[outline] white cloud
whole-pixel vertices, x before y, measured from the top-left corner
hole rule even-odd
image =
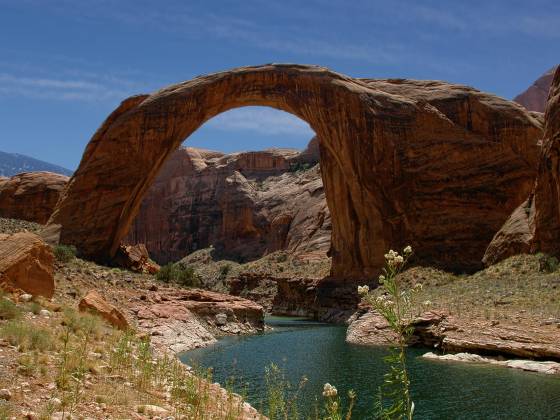
[[[248,107],[231,110],[215,117],[208,122],[206,126],[225,131],[248,131],[260,134],[271,135],[299,135],[307,137],[313,136],[313,131],[306,122],[288,113],[270,108],[262,107]]]
[[[7,73],[0,73],[0,95],[5,96],[19,96],[38,99],[50,99],[93,102],[122,99],[131,95],[135,91],[129,91],[121,88],[119,83],[110,83],[104,80],[95,81],[84,79],[63,79],[43,77],[19,76]]]

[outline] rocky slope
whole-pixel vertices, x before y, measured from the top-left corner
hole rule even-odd
[[[75,417],[75,413],[91,418],[152,418],[196,411],[212,417],[253,419],[262,417],[240,397],[198,376],[173,357],[174,353],[215,343],[217,336],[263,331],[263,307],[245,299],[196,289],[185,289],[159,282],[153,276],[105,267],[75,258],[54,261],[52,250],[34,234],[20,231],[29,227],[29,223],[0,219],[0,325],[0,418],[58,418]],[[166,384],[180,380],[183,392],[188,388],[196,398],[178,397]],[[47,268],[49,279],[43,279],[36,271],[28,272],[30,259],[33,267],[40,265]],[[46,281],[51,287],[47,300],[39,295]],[[70,387],[63,379],[73,377],[73,397],[69,399]],[[4,275],[9,276],[10,283],[6,284]],[[133,330],[121,331],[130,326]],[[1,232],[15,232],[10,235]]]
[[[556,66],[546,72],[533,83],[527,90],[516,96],[513,100],[514,101],[522,105],[528,110],[543,113],[545,109],[549,92]]]
[[[244,261],[256,259],[278,250],[284,250],[297,255],[309,254],[309,258],[326,255],[330,244],[330,216],[326,203],[320,172],[317,140],[313,140],[304,152],[283,149],[227,154],[192,148],[179,148],[167,161],[143,201],[139,213],[134,222],[125,241],[131,243],[145,243],[152,259],[160,263],[176,261],[192,252],[212,245],[216,253],[233,260]]]
[[[69,178],[67,176],[50,172],[26,172],[7,178],[0,178],[0,217],[9,218],[14,218],[44,224],[47,222]]]

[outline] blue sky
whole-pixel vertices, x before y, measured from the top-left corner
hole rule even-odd
[[[535,78],[560,61],[560,1],[531,0],[442,1],[288,0],[185,1],[105,0],[0,0],[0,150],[25,154],[73,169],[77,166],[85,145],[95,130],[122,99],[133,94],[148,92],[203,74],[239,66],[278,62],[317,64],[357,77],[396,77],[446,80],[465,84],[509,98],[524,90]],[[304,147],[312,133],[306,124],[287,114],[265,108],[242,108],[215,117],[188,139],[189,145],[227,151],[258,149],[269,147]]]

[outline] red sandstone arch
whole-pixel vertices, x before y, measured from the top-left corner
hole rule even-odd
[[[49,222],[50,230],[58,230],[60,243],[75,244],[83,255],[99,260],[112,259],[138,210],[142,198],[165,160],[184,140],[207,120],[232,108],[253,105],[269,106],[294,114],[308,123],[320,138],[322,171],[333,224],[332,242],[333,276],[349,278],[370,278],[378,273],[385,249],[410,243],[416,248],[418,257],[439,265],[467,267],[480,261],[486,245],[513,209],[520,204],[529,192],[536,165],[536,141],[540,133],[540,125],[519,107],[494,97],[507,111],[507,117],[483,112],[479,92],[458,86],[443,105],[440,97],[426,98],[416,94],[419,88],[396,81],[378,81],[354,79],[320,67],[295,65],[266,65],[246,67],[200,77],[165,88],[150,95],[135,96],[126,100],[109,116],[90,141],[78,169],[70,181]],[[443,84],[430,88],[443,92]]]

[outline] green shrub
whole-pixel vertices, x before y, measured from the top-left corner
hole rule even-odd
[[[19,316],[21,312],[17,306],[11,300],[1,297],[0,298],[0,319],[14,319]]]
[[[76,256],[77,250],[75,246],[71,245],[65,245],[59,244],[54,247],[53,250],[56,259],[60,262],[66,263],[72,261]]]
[[[179,263],[171,263],[162,267],[156,275],[157,279],[166,283],[173,282],[183,286],[190,287],[196,287],[200,286],[200,277],[196,273],[193,268]]]
[[[305,162],[294,162],[296,163],[291,163],[290,166],[289,171],[292,172],[303,172],[308,170],[312,168],[313,166],[312,164]]]

